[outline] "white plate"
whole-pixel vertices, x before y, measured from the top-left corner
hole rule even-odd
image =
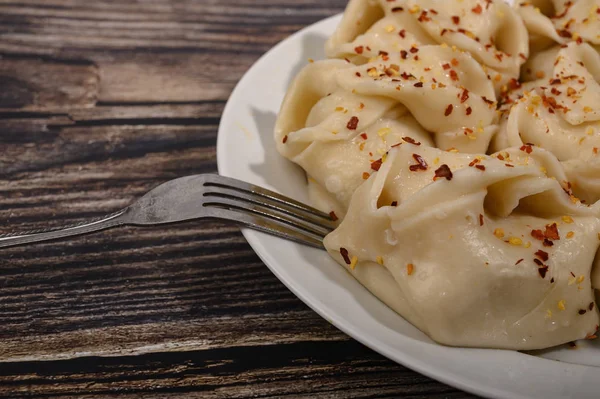
[[[514,351],[479,349],[454,348],[438,345],[382,303],[328,256],[326,252],[305,247],[252,230],[242,229],[243,234],[255,251],[276,276],[296,295],[324,318],[349,335],[388,358],[428,376],[463,390],[490,397],[506,398],[555,397],[569,398],[598,397],[600,393],[600,368],[588,365],[599,365],[600,351],[590,345],[576,350],[556,349],[537,354],[544,358]],[[273,129],[277,113],[289,83],[309,58],[322,59],[324,42],[341,20],[339,15],[315,24],[295,34],[270,50],[246,73],[233,92],[224,110],[218,135],[217,152],[219,173],[267,187],[302,201],[307,202],[304,173],[295,165],[281,157],[276,151],[273,138]]]

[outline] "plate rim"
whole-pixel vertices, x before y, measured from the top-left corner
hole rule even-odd
[[[326,306],[318,306],[318,299],[311,297],[310,293],[282,274],[280,270],[275,266],[276,262],[261,241],[266,234],[250,229],[241,227],[241,232],[253,250],[274,275],[296,296],[310,308],[327,321],[352,338],[383,356],[403,366],[435,380],[470,393],[483,396],[498,398],[532,398],[532,392],[520,392],[513,389],[507,389],[508,385],[498,386],[482,383],[471,377],[456,371],[423,361],[417,357],[402,351],[398,354],[390,353],[385,343],[366,339],[355,327],[352,323],[337,315],[336,312]],[[253,71],[261,66],[267,59],[298,38],[325,25],[341,20],[343,13],[335,15],[322,19],[303,28],[280,41],[257,59],[245,73],[235,86],[228,99],[223,111],[219,125],[216,144],[217,166],[218,173],[224,176],[234,177],[226,161],[225,134],[225,121],[232,118],[235,99],[240,96],[242,89],[248,82]],[[568,369],[584,373],[592,369],[598,371],[597,367],[562,362],[539,358],[528,354],[510,350],[488,349],[474,349],[495,352],[511,352],[521,357],[520,362],[535,363],[530,366],[535,367],[537,362],[549,362],[543,367],[550,367],[560,365],[556,372],[561,371],[568,374]],[[582,397],[587,391],[568,391],[560,390],[555,393],[562,395],[568,394],[568,397]],[[475,348],[451,348],[466,350]],[[449,348],[442,345],[434,344],[443,348]],[[560,387],[565,388],[562,383]]]

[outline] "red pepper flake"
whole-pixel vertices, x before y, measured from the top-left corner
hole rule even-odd
[[[553,277],[552,277],[550,281],[550,283],[554,283],[554,281],[555,281]]]
[[[425,10],[423,10],[418,18],[418,21],[421,22],[426,22],[431,21],[431,18],[427,16],[428,12]]]
[[[469,98],[469,91],[467,89],[463,89],[460,99],[461,104],[462,103],[466,102]]]
[[[524,262],[524,259],[522,258],[518,260],[515,264],[516,265],[520,264],[523,260]]]
[[[538,259],[533,258],[535,259],[533,259],[534,263],[535,263],[539,266],[544,266],[543,262]]]
[[[344,260],[346,264],[350,265],[351,263],[351,259],[350,261],[348,250],[344,248],[340,248],[340,253]]]
[[[338,219],[338,218],[334,211],[331,211],[329,214],[330,218],[334,221],[337,221]]]
[[[421,146],[421,142],[418,142],[413,139],[410,137],[403,137],[402,140],[408,143],[419,146],[420,144]]]
[[[538,267],[538,272],[541,277],[544,278],[545,278],[546,275],[548,270],[548,266],[544,266],[539,268]]]
[[[434,9],[430,9],[430,12],[433,14],[438,15],[438,12]]]
[[[393,201],[391,204],[392,207],[397,207],[398,203],[398,201]]]
[[[402,12],[404,10],[403,7],[395,7],[390,11],[395,12]]]
[[[451,64],[454,66],[458,66],[459,65],[459,61],[455,58],[452,58],[451,60]]]
[[[418,87],[419,88],[423,87],[423,83],[422,82],[418,82],[414,84],[414,87]]]
[[[480,4],[477,4],[473,9],[472,7],[471,11],[476,14],[481,14],[482,12],[482,8]]]
[[[482,226],[484,225],[484,216],[481,214],[479,214],[479,225]]]
[[[408,52],[404,50],[401,50],[400,53],[402,59],[406,59],[408,55]]]
[[[553,242],[547,239],[544,239],[543,244],[544,247],[550,247],[554,245]]]
[[[458,75],[455,70],[450,70],[449,74],[450,74],[451,79],[454,81],[458,81],[459,79]]]
[[[403,72],[401,75],[401,77],[405,80],[409,80],[411,78],[415,78],[415,76],[406,72]]]
[[[356,48],[354,49],[357,54],[362,54],[364,50],[364,47],[362,46],[356,46],[358,47],[354,47]]]
[[[361,133],[360,136],[362,138],[365,140],[369,139],[368,138],[368,135],[365,133]]]
[[[482,171],[486,171],[484,170],[486,169],[484,165],[475,165],[475,169],[476,168]]]
[[[578,312],[579,315],[582,315],[586,313],[588,311],[585,309],[579,309]]]
[[[494,101],[488,99],[484,96],[482,96],[483,101],[489,105],[493,105],[494,103]]]
[[[448,63],[446,63],[442,65],[443,69],[446,70],[450,69],[451,67],[452,66]]]
[[[361,76],[360,72],[356,72],[355,74],[357,77],[361,77],[362,75]]]
[[[466,112],[467,117],[469,114],[470,116],[472,112],[472,108],[470,106],[468,108],[467,106]]]
[[[503,155],[502,154],[498,154],[497,157],[497,159],[502,160],[504,160],[505,159]]]
[[[450,180],[454,177],[448,165],[447,164],[443,164],[435,171],[435,175],[434,180],[438,178],[447,178],[445,179]]]
[[[558,240],[560,239],[558,230],[557,225],[558,224],[554,223],[550,225],[546,225],[546,229],[544,234],[545,238],[552,240]]]
[[[548,253],[542,250],[539,250],[534,254],[543,261],[547,261],[549,257]]]
[[[574,278],[577,276],[571,271],[570,270],[570,275]]]
[[[527,154],[531,154],[532,152],[532,146],[528,144],[527,144],[520,147],[520,150],[526,152]]]
[[[599,150],[597,147],[593,147],[593,152],[596,156],[598,154]]]
[[[377,160],[371,163],[370,168],[376,171],[378,171],[379,170],[382,164],[382,160],[380,159]]]
[[[419,50],[418,48],[413,46],[409,51],[411,52],[409,53],[413,53],[413,54],[418,52]]]
[[[442,36],[449,31],[447,30],[449,29],[444,28],[444,30],[443,28],[440,34]]]
[[[452,113],[453,109],[453,105],[451,104],[449,104],[445,110],[445,116],[449,116]]]
[[[356,116],[352,116],[348,123],[347,124],[347,129],[352,130],[356,130],[359,120]]]
[[[403,38],[407,37],[406,36],[406,32],[405,29],[403,29],[399,31],[399,36]]]
[[[551,90],[551,93],[555,95],[560,95],[561,93],[561,91],[557,90],[554,86]]]
[[[511,90],[515,90],[521,87],[521,84],[517,79],[513,78],[509,80],[508,85]]]
[[[506,167],[512,167],[510,168],[514,167],[514,165],[506,163],[505,164]]]
[[[565,29],[561,30],[557,30],[557,34],[558,33],[560,37],[566,38],[570,38],[572,37],[572,33]]]
[[[415,172],[420,170],[424,171],[428,169],[428,165],[424,159],[418,154],[414,154],[412,155],[413,159],[418,163],[415,165],[411,165],[409,166],[409,170]]]
[[[452,16],[451,18],[454,24],[458,25],[460,22],[460,17],[458,16]]]
[[[287,141],[288,140],[288,136],[286,134],[283,138],[282,142],[283,142],[284,145]]]
[[[544,234],[542,231],[543,230],[535,230],[535,229],[531,231],[531,236],[536,239],[542,241],[545,239]]]
[[[556,78],[554,80],[553,78],[550,82],[550,85],[554,85],[561,84],[561,80]]]

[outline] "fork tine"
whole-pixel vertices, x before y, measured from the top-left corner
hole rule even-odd
[[[203,207],[213,207],[229,209],[252,214],[259,217],[295,228],[323,239],[332,229],[314,224],[297,216],[290,215],[276,210],[261,206],[263,204],[254,205],[234,198],[220,197],[207,197],[203,203]]]
[[[208,197],[226,198],[239,201],[256,206],[262,207],[269,211],[282,213],[295,218],[305,221],[322,228],[329,232],[337,227],[336,223],[331,220],[325,220],[324,218],[315,216],[311,214],[300,212],[295,208],[289,207],[278,202],[273,201],[269,198],[261,197],[243,191],[235,190],[218,186],[209,186],[203,196]]]
[[[328,214],[302,203],[267,189],[254,185],[239,180],[218,175],[205,175],[205,186],[211,186],[224,188],[257,195],[261,197],[269,199],[279,203],[296,209],[329,221],[332,221],[331,216]]]
[[[219,207],[206,207],[206,217],[231,221],[242,224],[250,228],[316,248],[323,249],[322,236],[304,231],[300,229],[285,224],[275,219],[270,219],[256,214],[248,213],[244,210],[223,208]]]

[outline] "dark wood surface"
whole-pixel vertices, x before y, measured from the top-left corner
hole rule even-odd
[[[468,397],[465,393],[431,380],[390,361],[358,343],[319,317],[283,286],[260,261],[234,226],[217,223],[190,223],[166,228],[118,229],[63,242],[0,251],[0,395],[11,397],[33,396],[102,397],[118,395],[136,397],[162,397],[176,395],[207,398],[287,397]],[[215,142],[220,115],[233,86],[258,57],[276,43],[306,25],[342,11],[346,0],[103,0],[0,0],[0,232],[67,223],[115,211],[157,184],[177,176],[216,171]]]

